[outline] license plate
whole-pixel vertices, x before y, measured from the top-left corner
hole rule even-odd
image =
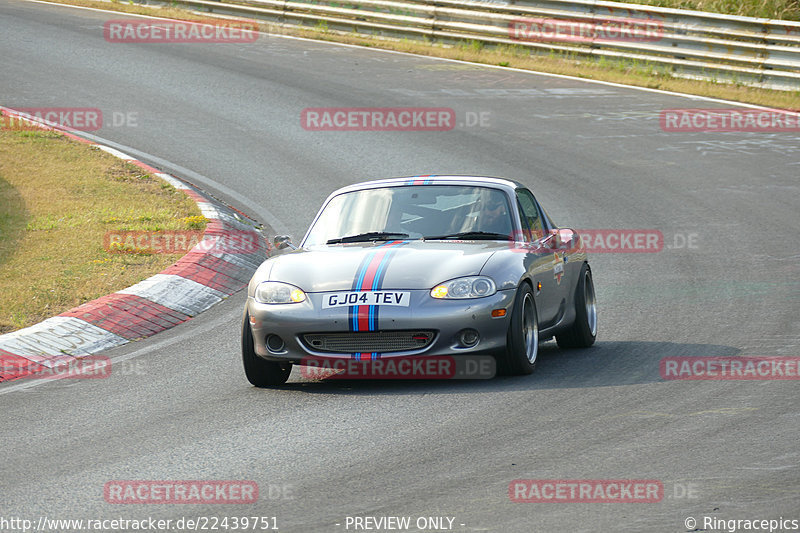
[[[326,294],[323,297],[322,309],[347,306],[371,305],[386,306],[409,306],[410,298],[410,292],[404,291],[353,291],[349,292],[345,292]]]

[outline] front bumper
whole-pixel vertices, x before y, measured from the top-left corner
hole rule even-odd
[[[433,356],[488,353],[504,347],[514,298],[516,290],[504,290],[484,298],[457,300],[433,299],[428,290],[411,290],[409,307],[379,306],[376,331],[421,330],[434,331],[433,338],[425,348],[402,351],[379,353],[379,357],[403,357],[420,355]],[[261,304],[249,296],[246,304],[257,355],[269,360],[299,362],[304,358],[352,358],[354,354],[314,351],[303,339],[303,334],[350,332],[349,307],[322,308],[323,297],[331,293],[308,293],[305,302],[289,304]],[[460,333],[467,328],[478,331],[479,341],[473,347],[464,347],[459,341]],[[271,335],[278,335],[284,343],[280,349],[268,349],[266,339]],[[505,309],[505,316],[492,318],[492,310]]]

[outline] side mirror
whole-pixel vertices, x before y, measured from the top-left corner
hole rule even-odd
[[[564,248],[571,249],[580,246],[580,237],[578,233],[571,229],[567,228],[563,228],[556,231],[559,239],[559,247]]]
[[[541,230],[530,230],[530,236],[532,247],[537,250],[541,250],[552,247],[552,234],[545,232]]]
[[[566,228],[558,228],[560,229],[551,230],[547,236],[541,240],[543,247],[553,250],[567,249],[576,245],[577,238],[577,234],[574,230]]]
[[[562,232],[560,229],[553,232],[553,237],[551,241],[553,249],[560,249],[563,247]]]
[[[292,250],[296,250],[297,248],[291,241],[291,237],[287,235],[276,235],[273,240],[273,243],[276,248],[280,250],[287,248],[291,248]]]

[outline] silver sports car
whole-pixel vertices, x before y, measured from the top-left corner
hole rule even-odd
[[[588,347],[594,343],[597,331],[597,315],[592,273],[579,235],[574,230],[557,228],[526,186],[509,179],[457,176],[429,176],[385,179],[352,185],[335,191],[326,200],[298,248],[285,236],[274,237],[276,248],[292,250],[270,258],[258,268],[249,284],[242,329],[242,348],[245,373],[251,384],[261,387],[284,384],[293,366],[311,358],[366,359],[491,354],[496,358],[498,371],[508,374],[529,374],[534,370],[540,342],[555,337],[560,347]]]

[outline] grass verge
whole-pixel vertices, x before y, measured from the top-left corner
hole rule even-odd
[[[323,24],[316,27],[295,27],[263,22],[260,28],[266,33],[301,37],[411,53],[419,55],[454,59],[482,64],[486,64],[623,84],[760,105],[773,108],[796,110],[800,101],[800,91],[782,91],[749,87],[737,84],[687,79],[674,77],[669,69],[659,65],[619,59],[587,59],[564,54],[532,55],[526,47],[516,45],[487,48],[477,41],[465,42],[457,46],[406,39],[401,40],[355,34],[346,34],[330,31]],[[114,1],[84,0],[46,0],[58,3],[184,20],[208,20],[208,16],[173,7],[155,7]],[[792,3],[800,0],[758,0],[762,2],[781,3],[791,7]],[[703,0],[693,0],[687,7],[707,6]],[[726,0],[716,0],[715,6],[722,7]],[[676,5],[683,0],[661,0]],[[748,0],[747,5],[753,4],[754,0]],[[648,0],[639,3],[650,3]]]
[[[800,21],[800,0],[611,0],[630,3],[663,7],[719,13],[763,18]]]
[[[205,229],[206,222],[193,200],[159,178],[148,175],[141,169],[86,144],[75,141],[58,133],[21,125],[18,121],[9,124],[0,120],[0,180],[0,334],[31,325],[93,299],[134,284],[174,263],[180,256],[172,254],[129,254],[109,253],[104,248],[104,234],[113,231],[138,230],[144,231]]]

